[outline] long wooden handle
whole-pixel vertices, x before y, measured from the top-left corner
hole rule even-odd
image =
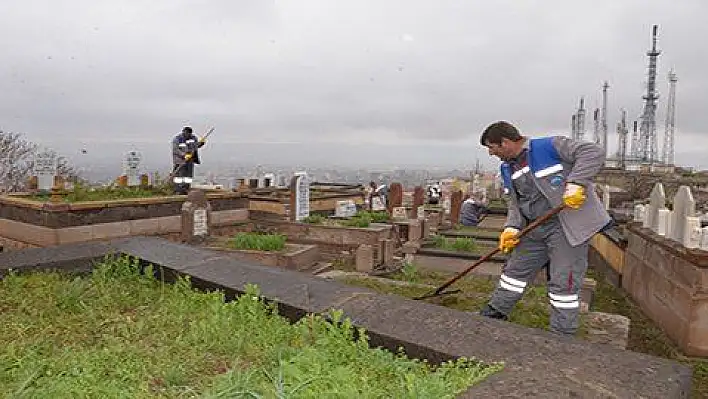
[[[472,270],[489,259],[500,251],[499,246],[489,253],[478,260],[473,264],[438,288],[432,295],[438,295],[448,287],[467,274]],[[528,225],[519,233],[518,238],[522,237],[536,228],[540,225],[546,222],[565,208],[565,204],[555,208],[546,214],[538,218]]]

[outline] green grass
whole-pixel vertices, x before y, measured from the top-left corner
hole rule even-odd
[[[73,190],[69,191],[63,196],[65,202],[101,201],[125,199],[144,198],[153,197],[174,195],[171,186],[167,185],[147,188],[139,187],[122,187],[118,186],[100,187],[95,188],[76,185]],[[46,193],[39,193],[24,197],[32,200],[45,202],[50,200],[50,194]]]
[[[201,293],[192,289],[187,279],[180,279],[173,286],[139,274],[137,263],[122,258],[101,263],[89,277],[74,277],[51,273],[9,275],[0,282],[0,367],[0,396],[18,398],[110,398],[241,397],[248,398],[395,397],[452,398],[502,368],[500,364],[486,365],[466,358],[437,367],[384,350],[370,348],[365,331],[357,330],[338,312],[331,312],[332,324],[319,316],[309,315],[292,325],[260,298],[256,287],[247,287],[246,294],[226,304],[222,292]]]
[[[286,242],[286,236],[279,234],[240,233],[239,233],[226,242],[227,247],[232,249],[247,250],[270,251],[278,252],[284,249]]]
[[[339,220],[329,219],[321,215],[311,215],[303,219],[302,222],[305,223],[319,225],[325,224],[329,221],[333,225],[339,225],[349,227],[357,227],[364,228],[368,227],[373,223],[386,223],[389,219],[387,212],[376,212],[360,211],[355,216],[345,219]]]
[[[432,244],[437,248],[445,250],[450,251],[474,253],[478,252],[481,248],[473,238],[458,237],[456,238],[447,238],[441,235],[435,235],[431,237]]]
[[[303,224],[304,223],[311,224],[315,224],[320,225],[318,224],[323,224],[324,222],[327,218],[321,215],[314,214],[306,217],[302,219]]]

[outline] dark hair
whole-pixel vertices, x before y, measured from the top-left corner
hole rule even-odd
[[[512,141],[521,141],[523,138],[515,126],[505,121],[499,121],[490,125],[485,129],[480,138],[480,144],[483,146],[487,146],[487,144],[501,144],[504,138],[506,138]]]
[[[183,133],[187,133],[191,134],[193,131],[191,127],[187,126],[185,126],[182,130]]]

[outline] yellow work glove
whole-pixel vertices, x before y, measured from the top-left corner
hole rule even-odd
[[[199,146],[200,147],[206,144],[206,138],[202,137],[203,138],[200,138],[198,142]]]
[[[187,161],[191,160],[193,156],[191,153],[187,153],[184,158]]]
[[[579,209],[585,201],[586,199],[584,187],[573,183],[567,183],[563,197],[563,201],[566,206],[575,209]]]
[[[508,227],[502,232],[499,238],[499,248],[502,252],[507,253],[511,251],[519,242],[518,233],[519,235],[519,230],[514,228]]]

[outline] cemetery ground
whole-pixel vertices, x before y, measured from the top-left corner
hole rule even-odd
[[[203,293],[192,289],[188,280],[183,278],[171,285],[155,279],[149,269],[142,275],[139,264],[126,257],[103,260],[89,276],[48,273],[10,274],[0,282],[1,362],[0,391],[6,397],[169,397],[202,395],[206,397],[356,397],[453,397],[501,369],[501,365],[462,359],[435,367],[380,349],[370,349],[364,331],[357,331],[336,311],[330,314],[331,323],[320,316],[308,316],[293,324],[276,314],[273,307],[260,299],[257,287],[251,286],[236,300],[226,303],[222,292]]]
[[[694,368],[692,398],[708,398],[708,359],[687,358],[660,328],[654,324],[628,296],[608,283],[602,273],[589,269],[587,277],[595,279],[597,284],[590,311],[621,315],[630,319],[630,326],[626,349],[684,362]],[[352,274],[332,275],[339,281],[356,286],[369,288],[378,292],[412,298],[429,293],[456,274],[442,271],[433,271],[417,267],[413,264],[403,264],[399,271],[375,277]],[[471,274],[454,283],[448,290],[461,289],[460,293],[427,300],[429,302],[459,310],[477,313],[487,302],[496,285],[496,279],[489,276]],[[530,288],[516,306],[510,315],[510,322],[534,328],[548,329],[549,308],[546,287],[541,284]],[[576,335],[580,338],[586,338],[588,334],[585,315],[581,315],[581,327]],[[335,267],[350,273],[354,268],[350,265],[339,263]]]
[[[70,190],[66,190],[62,193],[63,201],[68,203],[91,201],[105,201],[125,199],[132,199],[170,196],[174,195],[172,187],[168,184],[151,186],[143,186],[127,187],[114,185],[105,187],[90,187],[77,184]],[[19,196],[22,198],[40,202],[47,202],[51,200],[52,192],[38,192]]]

